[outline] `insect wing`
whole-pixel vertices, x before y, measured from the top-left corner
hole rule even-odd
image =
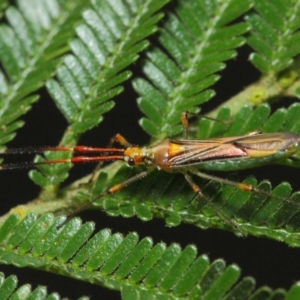
[[[170,149],[177,149],[177,153],[176,151],[170,152],[170,154],[168,162],[171,167],[180,167],[197,164],[208,161],[229,158],[233,158],[247,156],[247,155],[241,148],[235,147],[233,143],[236,139],[236,137],[230,138],[219,139],[203,140],[178,140],[170,141]]]
[[[297,133],[284,132],[282,133],[259,134],[251,135],[216,139],[200,140],[171,140],[169,146],[171,150],[169,154],[169,158],[168,162],[170,167],[173,168],[193,165],[210,161],[239,158],[263,158],[283,152],[286,157],[290,156],[300,149],[299,141],[300,137]]]
[[[242,149],[246,152],[249,157],[263,157],[275,154],[281,151],[285,151],[287,155],[285,156],[290,156],[299,150],[299,146],[298,143],[300,138],[298,134],[289,132],[284,132],[280,133],[262,134],[251,136],[246,136],[234,141],[234,145]]]

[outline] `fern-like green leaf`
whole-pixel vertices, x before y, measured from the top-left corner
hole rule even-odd
[[[2,147],[15,136],[15,131],[24,124],[18,119],[29,110],[31,106],[38,98],[34,93],[43,85],[44,81],[51,77],[54,70],[58,62],[57,57],[68,50],[66,43],[73,34],[72,27],[83,6],[85,1],[66,1],[60,5],[56,0],[30,1],[17,1],[18,7],[11,6],[4,12],[8,23],[0,25],[0,59],[3,70],[0,74],[0,147]],[[36,14],[37,9],[40,13]]]
[[[129,1],[102,1],[92,0],[93,8],[85,10],[83,14],[84,22],[76,27],[77,38],[69,42],[72,53],[66,56],[63,64],[57,70],[57,80],[52,79],[48,81],[46,85],[57,106],[66,118],[70,125],[65,136],[60,143],[67,146],[72,146],[76,144],[81,134],[99,124],[102,119],[102,115],[114,106],[112,99],[124,89],[119,85],[129,78],[132,73],[123,70],[139,58],[137,54],[147,46],[148,42],[144,39],[156,30],[156,23],[161,19],[162,14],[156,13],[168,0],[161,1],[155,0],[133,2]],[[55,186],[66,179],[70,165],[51,166],[47,165],[31,172],[30,176],[35,183],[48,190],[56,190]],[[45,154],[45,158],[38,157],[36,161],[67,158],[69,154],[53,153]]]
[[[66,56],[64,63],[57,71],[58,82],[52,80],[48,82],[47,86],[57,105],[70,124],[70,130],[75,134],[79,134],[99,124],[102,119],[102,114],[112,108],[113,104],[110,100],[122,91],[119,85],[130,77],[130,73],[122,71],[137,59],[137,54],[149,44],[143,39],[156,30],[155,25],[163,15],[154,13],[167,2],[154,0],[145,2],[141,1],[134,2],[128,1],[100,1],[92,0],[93,8],[83,12],[84,23],[76,27],[77,39],[73,40],[70,44],[73,55]]]
[[[104,229],[93,235],[93,226],[90,222],[82,225],[79,219],[74,219],[61,228],[56,227],[62,222],[62,218],[55,218],[49,214],[37,219],[35,215],[29,214],[20,222],[18,215],[11,215],[0,229],[1,236],[0,253],[0,263],[9,263],[19,266],[50,270],[55,273],[63,274],[96,284],[105,286],[121,292],[123,299],[155,299],[159,298],[170,299],[197,299],[201,298],[212,299],[231,299],[232,297],[268,295],[275,296],[278,292],[265,287],[258,290],[252,294],[255,287],[253,279],[248,277],[236,284],[240,275],[240,269],[235,265],[227,266],[223,260],[219,259],[211,263],[206,255],[197,257],[197,249],[193,246],[188,246],[183,249],[177,244],[167,246],[163,243],[153,244],[149,237],[139,241],[136,233],[131,233],[123,237],[120,233],[112,234],[108,229]],[[0,287],[7,286],[6,290],[10,295],[17,285],[13,277],[9,277]],[[299,294],[300,286],[295,284],[288,293]],[[40,287],[32,293],[42,292]],[[31,293],[30,288],[26,285],[27,293]],[[286,295],[282,289],[281,294]]]
[[[223,105],[207,115],[227,122],[221,123],[203,119],[190,125],[190,139],[243,135],[255,130],[266,132],[279,132],[290,131],[300,134],[300,105],[296,104],[273,111],[268,105],[258,105],[259,99],[277,98],[282,95],[300,95],[299,81],[298,36],[299,20],[292,17],[298,13],[298,0],[293,1],[212,0],[176,0],[165,6],[168,0],[128,0],[54,1],[16,0],[16,7],[0,0],[0,10],[8,24],[0,25],[0,61],[2,68],[0,75],[0,145],[10,141],[23,123],[20,119],[37,99],[36,92],[45,82],[50,95],[69,124],[59,145],[73,147],[83,133],[100,123],[104,114],[114,106],[113,99],[123,91],[122,85],[140,65],[146,77],[134,79],[134,86],[139,95],[138,104],[145,116],[140,122],[144,130],[150,134],[155,142],[177,135],[181,132],[180,115],[182,111],[198,112],[200,105],[211,98],[214,93],[210,88],[219,78],[216,73],[225,67],[224,61],[236,56],[235,49],[244,43],[243,34],[249,32],[249,43],[255,50],[253,62],[264,73],[261,79],[244,89],[227,102],[230,110]],[[156,170],[113,195],[101,197],[101,193],[116,184],[122,183],[145,170],[144,166],[128,167],[125,162],[110,163],[96,172],[98,176],[83,178],[61,189],[59,185],[68,175],[70,164],[39,165],[30,175],[34,182],[43,187],[42,192],[35,201],[12,208],[10,212],[0,218],[0,263],[40,269],[94,283],[120,291],[124,299],[220,299],[274,298],[299,299],[300,284],[296,284],[288,291],[263,287],[255,290],[254,279],[248,277],[238,281],[240,271],[236,265],[227,267],[222,258],[210,263],[206,256],[198,256],[195,246],[189,245],[182,250],[178,244],[153,243],[151,238],[143,238],[140,242],[137,234],[131,233],[126,236],[105,229],[95,233],[93,224],[74,219],[59,228],[63,218],[56,218],[47,212],[69,213],[98,196],[93,208],[102,210],[110,216],[135,217],[147,222],[154,218],[163,219],[167,226],[177,226],[185,223],[201,228],[220,228],[239,234],[267,237],[296,247],[300,246],[300,225],[299,192],[293,192],[289,183],[280,183],[273,188],[267,179],[261,182],[253,176],[243,176],[244,182],[266,193],[250,193],[225,184],[192,176],[207,199],[197,198],[182,175]],[[300,168],[299,153],[285,159],[279,152],[276,163],[295,168]],[[71,154],[66,151],[59,154],[53,151],[37,157],[36,161],[56,159],[69,159]],[[27,286],[22,288],[11,298],[39,298]],[[13,172],[3,173],[11,165],[3,164],[0,169],[5,179],[12,178],[16,192],[20,186]],[[251,158],[247,160],[249,169],[271,161]],[[224,165],[218,171],[229,171],[235,168],[235,160],[224,160]],[[207,233],[198,231],[199,235],[184,234],[192,243]],[[230,181],[241,182],[235,174],[217,175]],[[148,42],[144,39],[153,34],[154,44],[145,51]],[[129,71],[142,51],[145,59]],[[128,112],[121,112],[124,118],[131,117],[132,107],[127,106]],[[242,13],[248,14],[246,23],[240,23]],[[130,142],[141,143],[140,137],[130,138]],[[12,288],[7,297],[16,291],[16,282]],[[1,179],[1,196],[5,185]],[[99,147],[105,147],[106,141],[99,143]],[[238,79],[231,83],[236,88]],[[7,152],[0,149],[1,157]],[[0,290],[3,280],[0,275]],[[23,153],[22,148],[14,152]],[[228,84],[225,89],[233,90]],[[119,126],[119,120],[112,120]],[[254,9],[248,12],[254,3]]]
[[[15,300],[19,299],[38,300],[58,300],[63,299],[56,293],[48,294],[46,288],[42,286],[38,286],[33,292],[30,284],[25,284],[17,288],[18,282],[16,276],[10,276],[6,278],[3,273],[0,273],[0,291],[1,299],[4,300],[8,299]],[[88,300],[88,297],[81,297],[77,300]]]
[[[194,198],[193,192],[181,174],[173,175],[160,171],[155,171],[144,179],[125,188],[113,196],[107,196],[98,201],[98,206],[112,216],[132,217],[136,215],[142,220],[149,221],[154,217],[163,218],[169,226],[176,226],[183,222],[189,223],[202,228],[214,227],[232,230],[236,230],[223,216],[218,214],[204,199]],[[272,190],[271,185],[268,181],[258,183],[256,179],[250,176],[244,182],[281,198],[287,198],[296,204],[284,202],[277,198],[270,198],[264,195],[239,190],[231,186],[223,186],[216,182],[209,182],[197,177],[197,182],[200,186],[202,191],[218,208],[222,214],[234,220],[239,229],[245,234],[261,235],[283,241],[294,246],[300,246],[298,230],[300,226],[298,215],[300,211],[299,200],[299,192],[292,194],[292,190],[289,184],[283,182]],[[300,112],[300,104],[294,104],[287,109],[280,109],[270,116],[270,107],[266,104],[258,106],[255,110],[249,106],[245,106],[233,117],[230,126],[203,119],[199,123],[198,139],[213,137],[243,135],[254,130],[261,130],[265,132],[290,131],[300,134],[300,122],[299,118],[293,120]],[[84,189],[77,197],[83,203],[98,195],[104,190],[133,176],[139,171],[133,169],[124,165],[109,182],[105,183],[107,178],[104,174],[100,175],[97,182],[92,190],[88,187],[89,193]],[[227,171],[235,168],[235,160],[229,160],[215,171]],[[263,163],[260,159],[249,159],[247,168],[253,168],[270,162],[266,159]],[[226,120],[230,119],[230,111],[224,107],[219,113],[218,120]],[[294,167],[300,167],[300,164],[290,159],[285,158],[274,162],[281,164],[289,165],[293,163]],[[229,177],[228,179],[236,182],[236,178]],[[293,159],[300,157],[296,153]]]
[[[4,13],[4,11],[8,5],[9,4],[7,0],[0,0],[0,16],[3,17]]]
[[[200,178],[194,178],[201,188],[203,193],[211,200],[218,211],[203,199],[195,198],[193,193],[181,174],[174,175],[161,171],[155,171],[144,179],[138,181],[123,189],[113,196],[109,195],[101,198],[95,206],[105,210],[109,215],[128,217],[138,216],[141,220],[148,221],[154,217],[163,218],[169,226],[176,226],[183,222],[191,224],[202,228],[215,227],[234,231],[238,228],[237,233],[250,234],[258,236],[267,236],[272,239],[283,241],[290,245],[300,246],[299,241],[299,193],[292,194],[292,190],[289,184],[285,183],[280,184],[272,190],[270,183],[266,181],[259,183],[251,176],[246,178],[244,182],[260,190],[274,194],[274,198],[261,194],[251,193],[239,190],[231,186],[223,185],[217,182],[208,182]],[[266,104],[258,106],[255,110],[247,105],[241,109],[232,120],[230,125],[210,121],[206,119],[201,120],[197,138],[243,135],[248,132],[261,129],[266,132],[283,131],[291,131],[300,134],[300,122],[298,117],[300,113],[300,104],[294,104],[287,109],[280,109],[270,116],[270,107]],[[75,207],[86,202],[98,195],[103,191],[130,178],[141,171],[130,167],[124,166],[108,181],[106,175],[102,172],[94,184],[76,186],[75,191],[71,184],[64,192],[65,197],[70,200],[69,205]],[[34,203],[26,208],[40,213],[49,210],[55,211],[64,207],[67,203],[58,201],[48,202],[37,207]],[[299,154],[295,154],[291,159],[278,159],[275,163],[300,167],[299,161]],[[227,171],[235,168],[235,160],[228,160],[215,171]],[[263,163],[270,163],[267,159],[263,161],[259,159],[249,159],[247,168],[253,168],[259,166]],[[228,120],[230,116],[230,111],[224,107],[219,113],[218,120]],[[116,164],[112,164],[107,167],[113,175],[117,171],[112,171]],[[21,207],[16,211],[26,215],[26,210]],[[236,229],[227,220],[231,218],[237,227]],[[228,177],[232,181],[238,181],[233,177]],[[290,202],[281,201],[288,198]]]
[[[159,42],[167,53],[164,53],[162,49],[154,48],[147,52],[148,59],[143,63],[143,70],[149,81],[140,78],[134,80],[134,87],[141,97],[138,102],[140,108],[147,117],[140,120],[140,124],[145,131],[157,139],[163,139],[177,134],[183,129],[178,123],[180,119],[180,115],[183,110],[194,111],[196,106],[210,99],[215,93],[211,90],[206,90],[220,78],[215,73],[225,68],[223,62],[237,55],[234,49],[244,44],[244,40],[240,35],[247,31],[248,26],[244,23],[228,24],[234,19],[238,17],[250,8],[251,1],[239,1],[233,0],[224,2],[214,1],[207,2],[201,1],[178,1],[175,7],[175,13],[169,13],[160,33]]]
[[[300,1],[289,1],[255,0],[254,3],[255,3],[254,7],[257,12],[252,14],[247,17],[248,24],[253,28],[247,42],[256,52],[251,55],[250,59],[255,66],[264,73],[276,72],[277,73],[289,67],[294,62],[294,57],[300,53],[300,40],[299,29],[300,25],[298,17],[300,13]]]

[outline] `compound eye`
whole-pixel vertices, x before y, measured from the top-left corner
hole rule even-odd
[[[129,159],[127,163],[131,166],[135,165],[135,162],[133,158],[129,158]]]

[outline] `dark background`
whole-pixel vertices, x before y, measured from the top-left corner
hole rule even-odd
[[[242,270],[242,277],[250,275],[257,279],[257,287],[267,285],[274,289],[281,287],[288,289],[300,276],[300,263],[297,257],[299,250],[291,248],[282,243],[266,239],[253,237],[239,238],[230,233],[219,230],[202,230],[193,226],[184,224],[174,228],[167,228],[163,220],[154,220],[150,222],[143,222],[136,218],[126,219],[106,216],[103,212],[94,211],[81,213],[81,217],[86,221],[93,220],[97,223],[97,230],[104,228],[111,228],[113,233],[118,232],[126,234],[133,231],[137,231],[141,239],[147,236],[154,237],[154,243],[163,241],[168,245],[174,242],[179,243],[183,248],[189,244],[196,244],[200,255],[207,254],[211,261],[218,258],[224,258],[228,266],[235,262]],[[104,121],[96,128],[84,134],[79,143],[94,146],[106,146],[110,138],[118,132],[125,136],[129,141],[141,145],[147,143],[148,137],[137,124],[142,115],[135,104],[137,96],[132,89],[129,81],[125,85],[125,92],[115,99],[116,103],[115,109],[104,115]],[[26,122],[25,126],[19,130],[16,138],[10,143],[9,147],[57,145],[67,125],[63,117],[49,98],[45,90],[40,90],[41,99],[24,118]],[[82,295],[88,295],[95,299],[105,298],[120,299],[119,293],[102,288],[98,286],[28,268],[23,269],[1,265],[0,269],[5,275],[16,274],[19,280],[19,284],[32,283],[34,288],[38,285],[44,285],[48,287],[48,293],[56,291],[62,296],[74,299]],[[214,88],[217,92],[217,96],[209,103],[202,107],[204,112],[208,111],[237,93],[254,81],[259,79],[259,72],[247,61],[250,49],[245,46],[241,49],[238,57],[227,64],[228,68],[221,73],[222,77]],[[28,170],[15,170],[11,171],[0,172],[1,213],[5,213],[12,207],[18,204],[26,203],[38,195],[39,189],[27,177]],[[261,180],[267,178],[275,185],[284,180],[290,182],[296,191],[299,177],[296,172],[292,173],[290,169],[274,166],[247,171],[239,175],[242,179],[249,173],[253,174]],[[73,167],[68,183],[92,170],[94,166],[86,165],[82,165]],[[292,99],[284,99],[274,107],[287,107],[292,103]]]

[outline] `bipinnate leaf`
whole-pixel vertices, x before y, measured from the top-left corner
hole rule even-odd
[[[232,20],[237,18],[248,10],[251,6],[251,1],[242,1],[230,0],[225,2],[215,1],[206,2],[199,0],[195,1],[177,1],[174,13],[168,13],[160,31],[159,40],[160,47],[153,47],[146,52],[147,58],[143,63],[142,68],[148,80],[140,78],[135,79],[133,83],[135,89],[139,94],[138,104],[145,116],[139,123],[146,132],[158,140],[173,136],[181,132],[180,115],[183,111],[197,111],[197,106],[209,100],[214,95],[214,91],[207,89],[218,81],[219,77],[216,73],[225,67],[223,62],[236,56],[235,49],[241,46],[245,41],[241,35],[247,31],[249,27],[244,23],[229,24]]]
[[[55,219],[51,214],[38,218],[31,214],[20,221],[16,215],[12,215],[0,229],[3,238],[0,244],[0,263],[11,263],[18,266],[45,269],[120,291],[123,299],[155,299],[159,298],[170,299],[197,299],[201,298],[214,299],[264,295],[274,296],[279,293],[266,287],[255,291],[254,281],[250,278],[244,278],[239,283],[240,270],[236,265],[226,266],[225,262],[220,259],[210,262],[206,255],[198,256],[196,246],[188,246],[183,250],[177,243],[167,246],[163,243],[154,244],[150,238],[144,238],[140,242],[136,233],[131,233],[126,236],[117,233],[113,234],[106,228],[94,234],[94,227],[90,222],[82,225],[79,219],[73,219],[62,227],[57,226],[62,222],[62,218]],[[8,296],[12,294],[16,287],[17,282],[13,276],[5,280],[0,275],[0,290],[5,290]],[[30,286],[22,286],[14,294],[21,290],[29,295],[31,291]],[[45,289],[38,288],[32,292],[32,297],[39,293],[45,294]],[[294,294],[299,293],[299,287],[296,283],[289,292]],[[31,248],[25,247],[30,239]],[[285,290],[280,290],[281,294],[285,296]],[[13,228],[9,224],[15,224]],[[43,228],[43,232],[39,229]],[[35,249],[39,249],[38,253]]]
[[[98,125],[103,119],[103,114],[114,107],[113,98],[123,91],[121,84],[131,76],[131,72],[126,69],[137,60],[138,54],[148,46],[146,38],[157,30],[156,25],[163,15],[156,12],[166,4],[169,0],[133,1],[104,1],[92,0],[92,7],[83,11],[83,22],[75,27],[77,37],[69,42],[71,53],[66,55],[63,60],[63,64],[58,67],[56,73],[56,79],[51,79],[47,81],[46,85],[49,92],[59,109],[68,121],[69,126],[61,142],[65,146],[74,146],[78,141],[82,133]],[[67,178],[70,165],[59,165],[53,166],[47,165],[31,172],[30,176],[35,183],[47,190],[56,190],[58,185]],[[46,154],[44,158],[40,157],[36,161],[61,159],[70,157],[70,153],[55,153],[51,152]]]
[[[136,216],[144,221],[149,221],[154,217],[163,218],[169,226],[177,226],[182,222],[192,224],[202,228],[215,227],[233,231],[238,234],[252,234],[258,236],[267,236],[272,239],[283,241],[290,245],[300,246],[298,229],[300,225],[298,216],[300,212],[299,197],[299,192],[292,192],[292,188],[288,183],[284,182],[273,188],[268,180],[260,182],[250,175],[242,181],[275,197],[273,198],[263,194],[239,190],[235,187],[213,181],[209,181],[193,176],[203,193],[221,211],[217,212],[206,200],[199,197],[195,198],[193,192],[182,174],[171,174],[160,170],[156,170],[146,177],[124,188],[113,196],[109,195],[100,199],[95,206],[106,211],[110,216],[122,216],[126,218]],[[243,107],[231,120],[230,124],[218,123],[205,119],[200,119],[197,139],[205,139],[210,137],[233,136],[242,136],[256,129],[266,132],[290,131],[300,134],[300,119],[296,117],[300,112],[300,104],[293,104],[289,108],[277,110],[271,116],[269,105],[263,104],[254,109],[249,106]],[[93,191],[83,191],[83,195],[79,197],[83,202],[98,196],[101,191],[120,183],[132,177],[140,171],[124,165],[109,182],[104,174],[100,175]],[[259,159],[249,159],[244,161],[243,165],[250,169],[265,164],[275,163],[300,167],[297,152],[292,158],[286,158],[284,152],[278,152],[277,159],[267,157]],[[223,177],[219,175],[221,179],[227,179],[234,182],[241,180],[225,173],[235,168],[236,160],[224,160],[223,165],[217,164],[214,170],[225,172]],[[219,111],[218,120],[227,121],[230,117],[230,112],[226,107]],[[233,220],[237,227],[233,227],[224,216]]]
[[[68,51],[67,42],[74,34],[73,25],[87,1],[65,1],[62,3],[55,0],[45,0],[37,1],[30,0],[28,1],[17,1],[17,6],[9,6],[5,11],[5,15],[7,22],[0,25],[0,59],[3,70],[0,73],[0,147],[4,147],[5,144],[14,138],[16,130],[23,126],[23,121],[19,120],[21,116],[28,112],[32,104],[38,100],[37,90],[43,86],[45,80],[50,78],[59,62],[58,57]],[[39,10],[39,14],[35,13]]]
[[[298,17],[300,13],[300,1],[287,0],[285,1],[259,0],[254,0],[254,8],[256,12],[247,16],[246,21],[252,27],[251,32],[247,40],[248,44],[257,52],[251,54],[250,59],[254,66],[264,73],[280,72],[293,64],[295,56],[297,56],[300,52],[300,38],[299,29],[300,25]]]
[[[43,286],[39,286],[33,290],[30,284],[25,284],[18,287],[18,280],[16,276],[10,276],[6,278],[3,273],[0,273],[0,291],[1,299],[4,300],[9,299],[13,300],[17,299],[40,300],[58,300],[63,299],[56,293],[47,294],[47,288]],[[77,300],[88,300],[88,297],[81,297]]]

